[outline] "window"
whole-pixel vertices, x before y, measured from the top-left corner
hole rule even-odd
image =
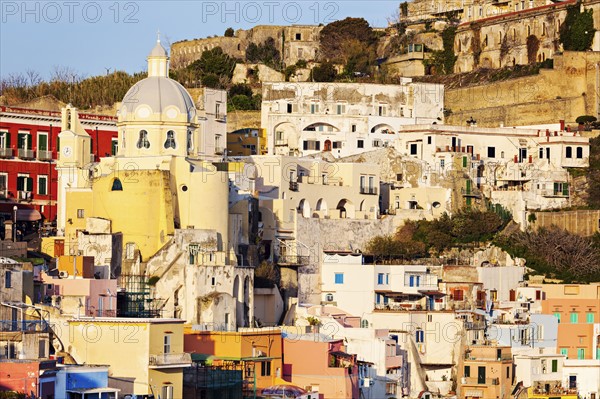
[[[174,389],[172,385],[165,385],[163,386],[162,387],[162,394],[161,399],[173,399]]]
[[[509,379],[510,379],[510,368],[508,365],[506,368],[506,378]]]
[[[37,141],[37,149],[40,151],[47,151],[48,147],[48,134],[45,132],[38,132]]]
[[[568,348],[560,348],[560,354],[565,356],[568,357]]]
[[[20,191],[32,192],[33,190],[33,179],[31,178],[27,175],[18,175],[17,178],[17,190]]]
[[[415,339],[417,343],[423,343],[424,341],[424,331],[420,329],[417,329],[416,332]]]
[[[216,119],[221,119],[222,117],[220,110],[221,110],[221,105],[218,101],[215,105],[215,115]]]
[[[581,147],[577,147],[576,150],[576,158],[578,159],[582,159],[583,157],[583,148]]]
[[[171,130],[170,129],[167,133],[166,138],[164,145],[164,148],[167,149],[171,148],[174,149],[176,148],[175,137],[175,132]]]
[[[461,301],[464,300],[463,290],[458,290],[458,289],[453,291],[453,299],[457,301]]]
[[[10,148],[10,134],[7,132],[0,132],[0,149],[5,149]]]
[[[578,348],[577,351],[577,358],[578,360],[582,360],[585,359],[585,348]]]
[[[432,136],[427,136],[427,144],[432,144]]]
[[[544,158],[544,148],[540,147],[539,150],[539,158],[542,159]]]
[[[495,147],[488,147],[487,150],[487,157],[490,158],[495,158],[496,154],[495,151]]]
[[[135,243],[131,243],[131,242],[126,244],[126,259],[132,260],[133,258],[134,260],[135,250]]]
[[[269,361],[263,361],[265,362],[261,362],[261,376],[270,376],[271,374],[271,362]]]
[[[357,130],[357,126],[356,124],[352,124],[351,127],[351,132],[356,132]]]
[[[416,143],[412,143],[411,145],[410,143],[410,155],[417,155],[418,153],[418,147]]]
[[[47,190],[48,176],[44,175],[39,175],[38,178],[38,194],[41,195],[47,195]]]
[[[384,273],[378,273],[378,285],[380,285],[384,284]]]
[[[357,148],[364,148],[364,140],[357,140]]]
[[[287,103],[287,113],[290,114],[291,114],[293,110],[293,106],[292,103]]]
[[[303,142],[303,149],[306,150],[313,150],[320,151],[320,141],[308,140]]]
[[[344,274],[342,273],[335,273],[335,284],[343,284],[344,282]]]
[[[578,322],[578,313],[576,312],[571,312],[570,315],[570,323],[573,324],[577,324]]]
[[[18,149],[24,150],[33,148],[32,147],[31,136],[29,133],[18,133]]]
[[[553,373],[558,371],[558,361],[557,359],[553,359],[551,365],[551,370]]]
[[[334,149],[338,149],[342,148],[342,142],[340,141],[334,141],[332,144],[332,148]]]
[[[572,147],[568,146],[567,145],[566,150],[565,157],[568,158],[572,158]]]
[[[561,313],[559,312],[554,312],[554,316],[557,320],[559,324],[561,320]]]
[[[594,313],[592,312],[587,312],[586,317],[586,322],[589,324],[593,324],[594,322]]]
[[[337,104],[336,110],[338,115],[345,114],[346,112],[346,108],[345,104]]]
[[[310,113],[313,114],[318,113],[319,111],[319,104],[317,103],[311,103],[310,106]]]
[[[381,147],[381,145],[382,145],[380,140],[373,140],[372,145],[374,147]]]
[[[188,151],[192,151],[194,148],[193,138],[193,134],[192,130],[188,130],[187,133],[187,149]]]
[[[164,334],[163,345],[163,353],[167,354],[171,352],[171,335],[166,334],[165,336]]]
[[[111,188],[111,191],[123,191],[122,183],[121,183],[120,179],[116,178],[113,181]]]
[[[137,147],[138,149],[142,149],[142,148],[146,149],[150,148],[150,143],[148,139],[148,132],[145,130],[141,130],[139,133],[139,138],[137,143]]]
[[[440,160],[440,168],[444,168],[445,166],[445,160],[446,159],[442,158]]]
[[[386,116],[387,112],[387,106],[385,105],[379,105],[378,108],[378,115],[381,116]]]
[[[111,142],[111,155],[113,156],[117,155],[118,149],[118,140],[117,138],[113,138]]]
[[[295,39],[299,41],[302,40],[302,36],[301,33],[296,33],[295,35]]]
[[[6,271],[5,274],[5,285],[4,283],[5,288],[10,288],[12,287],[11,282],[11,271]]]
[[[464,367],[464,377],[470,377],[470,366],[466,365]]]
[[[197,262],[198,255],[199,251],[199,245],[197,244],[191,244],[188,246],[189,258],[189,264],[192,265],[196,264]]]
[[[389,284],[389,273],[386,273],[385,276],[385,283],[386,285]]]
[[[4,197],[5,198],[7,197],[8,193],[8,187],[7,189],[8,183],[8,174],[6,173],[0,173],[0,198]]]
[[[77,209],[77,218],[84,218],[84,209]]]

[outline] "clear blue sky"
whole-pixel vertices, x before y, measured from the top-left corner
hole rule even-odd
[[[38,72],[47,79],[55,66],[66,66],[87,77],[106,73],[106,68],[135,72],[146,69],[146,56],[153,46],[159,28],[164,43],[223,34],[227,27],[246,29],[256,25],[324,24],[347,17],[363,17],[376,27],[384,27],[399,5],[400,1],[269,1],[118,1],[108,0],[90,1],[72,0],[42,1],[0,0],[0,76],[4,77],[11,73],[20,72],[30,69]]]

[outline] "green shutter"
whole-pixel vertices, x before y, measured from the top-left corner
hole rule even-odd
[[[19,176],[18,178],[17,176],[17,190],[19,191],[23,191],[24,187],[24,177]]]
[[[33,178],[27,178],[27,187],[25,191],[29,191],[32,192],[33,190]]]
[[[11,137],[10,133],[6,132],[5,134],[6,140],[6,148],[10,148],[11,146],[11,142],[10,137]]]
[[[563,183],[562,186],[562,193],[564,196],[568,196],[569,194],[569,187],[568,183]]]
[[[32,139],[30,134],[28,134],[26,135],[27,145],[27,149],[30,150],[32,149]]]
[[[558,361],[557,359],[553,359],[552,362],[552,372],[557,372],[558,370]]]
[[[42,135],[38,135],[38,141],[37,146],[38,150],[42,151],[46,151],[48,147],[47,145],[47,141],[48,137],[47,135],[40,134]]]
[[[463,156],[463,168],[466,168],[467,166],[467,157],[465,156]]]
[[[467,195],[471,194],[471,182],[470,180],[466,180],[466,193]]]
[[[560,192],[559,189],[559,183],[555,182],[554,185],[554,195],[556,195]]]

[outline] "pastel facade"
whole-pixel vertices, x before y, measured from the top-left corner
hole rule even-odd
[[[474,345],[469,347],[465,353],[464,359],[459,363],[458,374],[459,379],[458,388],[458,397],[466,399],[477,398],[502,398],[509,397],[512,390],[513,372],[513,362],[510,347],[480,346]]]
[[[9,360],[2,360],[0,363],[0,391],[9,391],[32,394],[37,398],[44,399],[51,399],[56,397],[55,392],[56,377],[54,371],[56,367],[56,361],[52,360],[30,360],[17,362]]]
[[[63,124],[60,136],[62,148],[58,163],[60,185],[58,228],[61,237],[46,240],[45,247],[52,247],[55,240],[64,240],[65,252],[71,254],[88,253],[105,257],[94,263],[109,267],[109,275],[141,276],[158,278],[151,295],[155,298],[163,297],[165,315],[183,317],[191,323],[199,323],[229,329],[239,325],[249,325],[253,312],[251,288],[252,269],[237,266],[237,243],[230,242],[228,193],[229,189],[228,175],[211,162],[221,160],[225,143],[226,99],[224,92],[204,89],[197,105],[183,86],[168,77],[168,56],[159,41],[148,57],[148,76],[131,88],[118,108],[118,151],[116,156],[104,159],[99,164],[89,164],[89,155],[81,151],[90,142],[90,136],[82,129],[76,109],[68,107],[63,111]],[[228,312],[231,307],[238,308],[235,312]]]
[[[400,126],[421,123],[437,123],[443,121],[443,106],[444,90],[442,85],[421,83],[413,83],[409,78],[403,78],[401,85],[388,85],[345,83],[264,83],[263,88],[263,101],[261,113],[261,126],[266,129],[268,140],[268,153],[278,155],[309,155],[324,151],[330,152],[334,157],[341,157],[395,144]]]
[[[283,356],[281,330],[272,328],[262,329],[241,329],[237,332],[211,331],[202,331],[192,328],[185,328],[184,345],[184,350],[193,354],[204,355],[210,359],[214,366],[222,363],[233,362],[241,366],[244,374],[243,379],[257,388],[258,392],[262,389],[277,384],[277,378],[282,378]]]
[[[171,319],[85,318],[69,320],[68,325],[70,331],[69,352],[78,363],[109,365],[108,387],[120,389],[120,395],[134,394],[144,398],[161,393],[161,397],[174,399],[182,397],[183,377],[183,368],[191,365],[190,354],[184,353],[183,332],[183,320]]]

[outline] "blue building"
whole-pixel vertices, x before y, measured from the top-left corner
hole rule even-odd
[[[118,389],[108,387],[108,372],[109,366],[73,365],[66,365],[61,367],[56,375],[55,395],[56,399],[118,399]]]

